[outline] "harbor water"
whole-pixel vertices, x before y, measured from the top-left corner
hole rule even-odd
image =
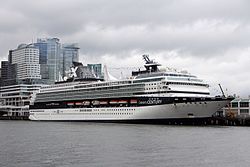
[[[230,167],[241,166],[239,167],[249,166],[250,162],[250,127],[221,126],[181,126],[130,124],[98,123],[70,122],[43,122],[21,121],[0,121],[0,167],[69,167],[100,167],[104,166],[113,167],[121,166],[123,167],[132,166],[143,167],[147,166],[154,167],[164,166],[177,167],[201,167],[218,167],[225,166]]]

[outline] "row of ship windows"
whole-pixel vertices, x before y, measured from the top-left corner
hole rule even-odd
[[[28,70],[35,70],[39,68],[39,66],[29,66],[24,69]]]
[[[1,87],[0,93],[6,92],[19,91],[38,91],[39,89],[40,88],[36,86],[28,87],[24,86],[26,87],[16,86],[18,87],[14,86],[16,87],[11,87],[7,86],[9,87]]]
[[[87,85],[75,86],[75,88],[82,88],[93,87],[108,86],[112,86],[124,84],[129,84],[132,82],[130,81],[121,81],[119,82],[110,82],[98,84],[91,84]],[[121,86],[126,86],[126,87],[130,85],[123,85]]]
[[[84,113],[82,114],[91,115],[133,115],[133,113]]]
[[[124,88],[120,87],[122,88],[118,87],[109,87],[111,88],[106,87],[102,88],[88,89],[82,89],[78,90],[68,91],[66,92],[86,92],[101,91],[119,91],[117,90],[122,91],[127,91],[132,90],[130,91],[141,89],[141,87],[137,87],[138,86],[134,87],[130,88],[132,87],[122,87]]]
[[[181,85],[188,85],[201,86],[209,86],[207,84],[203,84],[191,83],[175,82],[167,82],[166,85],[172,84]],[[145,84],[149,86],[157,85],[161,85],[161,83],[151,83],[149,84]]]
[[[28,64],[26,61],[26,64],[18,64],[18,67],[31,67],[32,66],[33,67],[40,66],[40,64]]]
[[[128,109],[107,109],[106,111],[135,111],[135,109],[131,108],[133,109],[130,108]],[[80,112],[92,112],[92,110],[90,109],[80,109]],[[104,111],[105,112],[105,110],[101,109],[94,109],[93,112],[100,111]]]
[[[161,83],[151,83],[149,84],[145,84],[149,86],[154,85],[161,85]]]
[[[160,81],[165,78],[163,77],[159,78],[147,79],[136,80],[132,82],[134,83],[138,83],[147,82],[151,82]]]
[[[48,86],[44,86],[41,88],[41,92],[43,89],[47,89],[51,88],[49,89],[60,87],[62,87],[62,85],[58,84],[59,85]],[[67,84],[64,84],[63,87],[64,88],[68,87],[66,86],[71,86],[75,83],[71,83]],[[73,87],[72,86],[72,88],[73,88]]]
[[[51,100],[52,99],[58,99],[56,100],[60,99],[67,100],[72,100],[72,97],[73,96],[37,96],[36,98],[37,102],[42,102],[43,100],[46,101],[49,99]],[[98,97],[106,98],[107,97],[116,97],[125,96],[123,97],[127,96],[131,96],[131,93],[118,93],[116,94],[99,94]],[[82,99],[83,98],[95,98],[98,96],[95,94],[93,94],[89,96],[79,95],[80,96],[74,95],[73,97],[76,98]]]
[[[88,112],[84,113],[86,112],[81,112],[82,114],[91,115],[133,115],[133,113],[111,113],[103,112],[95,113],[94,112],[86,113]],[[30,111],[33,112],[45,112],[43,111]],[[62,112],[56,111],[53,112],[56,113],[60,113]],[[66,113],[68,112],[63,112]],[[32,116],[32,113],[31,114]]]
[[[105,92],[105,91],[108,92],[119,91],[126,92],[131,91],[135,91],[143,89],[142,87],[136,87],[138,86],[131,88],[123,87],[125,88],[113,87],[108,88],[106,87],[102,88],[88,89],[72,90],[63,90],[57,93],[57,94],[61,93],[62,94],[69,94],[74,93],[74,94],[79,92],[82,93],[86,93],[91,92],[91,93],[95,91],[98,92],[100,91]],[[37,95],[42,95],[42,94],[46,95],[50,94],[54,94],[56,92],[44,92],[40,94]]]
[[[78,86],[74,86],[74,88],[86,88],[93,87],[108,86],[113,86],[123,84],[129,84],[132,82],[130,81],[123,81],[119,82],[113,82],[109,83],[95,84],[90,84]],[[42,88],[51,88],[60,87],[63,85],[54,85],[52,86],[47,86]],[[70,86],[72,85],[73,87],[73,84],[67,84],[63,86]],[[131,86],[129,85],[120,85],[126,87]]]
[[[163,73],[154,73],[156,74],[152,73],[151,72],[151,76],[155,76],[153,77],[160,76],[168,76],[181,77],[195,78],[198,78],[196,76],[192,75],[178,74],[171,74],[167,73],[169,74]],[[155,79],[159,79],[161,78],[157,78]]]
[[[2,97],[15,96],[26,96],[24,95],[28,96],[31,94],[28,92],[18,92],[16,93],[6,93],[2,94]]]
[[[37,99],[44,98],[53,99],[58,98],[62,98],[71,97],[69,98],[76,97],[93,97],[97,96],[101,97],[100,96],[104,97],[109,96],[128,95],[131,95],[132,93],[140,91],[142,89],[131,91],[124,91],[108,92],[102,92],[104,91],[98,92],[91,92],[85,95],[84,93],[86,92],[81,92],[77,93],[69,92],[67,94],[65,93],[58,93],[55,95],[51,96],[47,94],[39,94],[37,95]]]
[[[119,89],[123,87],[127,88],[128,87],[139,86],[137,85],[125,85],[121,86],[113,87],[95,88],[94,90],[103,90],[114,89],[112,90],[116,89]],[[208,86],[205,84],[201,84],[189,83],[173,82],[167,82],[166,85],[172,84],[183,85],[188,85],[203,86]],[[95,86],[93,85],[86,85],[82,86],[76,86],[75,88],[93,87]],[[149,86],[156,85],[161,85],[161,83],[151,83],[149,84],[145,84]],[[146,88],[146,90],[155,89],[157,88]],[[103,86],[107,84],[105,84],[101,85],[101,84],[99,85],[94,85],[97,86]],[[73,90],[76,91],[83,91],[81,90]],[[86,90],[89,91],[94,91],[92,90]],[[70,90],[69,92],[71,92]]]
[[[196,78],[196,76],[189,75],[177,74],[164,74],[164,76],[172,76],[185,77],[189,77]]]
[[[135,111],[135,109],[107,109],[107,111]]]
[[[188,85],[201,86],[209,86],[207,84],[203,84],[191,83],[175,82],[167,82],[166,85],[172,84],[179,85]]]
[[[156,90],[157,88],[155,87],[153,88],[146,88],[143,90]],[[160,89],[162,88],[160,87],[158,88]]]
[[[59,96],[57,97],[66,96],[76,96],[81,95],[79,96],[84,96],[88,95],[86,96],[102,95],[116,95],[122,93],[128,93],[130,94],[136,92],[144,90],[142,89],[136,89],[132,90],[124,90],[108,91],[93,91],[87,92],[83,91],[75,92],[68,91],[62,92],[58,92],[53,94],[52,92],[50,93],[42,94],[38,94],[37,97],[48,97],[48,98],[52,96]]]

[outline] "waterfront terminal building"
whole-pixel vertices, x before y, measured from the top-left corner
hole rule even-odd
[[[38,85],[36,84],[32,85],[28,84],[20,84],[18,85],[12,85],[8,86],[0,87],[0,117],[1,115],[10,116],[28,116],[29,112],[29,106],[32,101],[34,101],[35,95],[39,90],[42,85]]]
[[[234,100],[230,102],[229,106],[223,108],[222,113],[223,111],[223,116],[225,116],[235,118],[246,118],[250,117],[250,112],[249,114],[250,108],[250,104],[249,104],[250,102],[250,98],[246,99],[241,98],[238,98],[234,99]]]

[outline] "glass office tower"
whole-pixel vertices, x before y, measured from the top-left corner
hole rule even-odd
[[[60,68],[60,72],[62,76],[62,77],[66,76],[66,72],[70,70],[70,68],[73,64],[73,62],[78,62],[79,60],[79,48],[77,44],[63,44],[62,47],[62,57],[60,65],[61,65]]]
[[[95,74],[96,77],[101,78],[102,78],[103,80],[104,76],[102,69],[102,64],[87,64],[87,66],[93,74]]]
[[[41,73],[42,79],[49,81],[46,83],[53,83],[56,81],[58,81],[65,76],[66,76],[66,71],[69,71],[70,68],[73,64],[73,62],[78,62],[79,58],[79,47],[75,44],[61,44],[58,38],[39,38],[38,40],[37,38],[37,43],[33,44],[39,49],[39,62],[41,66]]]
[[[59,80],[60,61],[61,49],[61,45],[58,38],[39,38],[35,44],[36,48],[37,46],[39,50],[39,62],[41,65],[41,73],[42,79],[44,79],[48,80],[48,82],[52,83]]]

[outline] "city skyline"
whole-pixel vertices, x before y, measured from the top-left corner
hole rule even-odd
[[[30,0],[19,1],[11,0],[1,2],[0,13],[0,32],[1,36],[0,61],[7,60],[8,51],[21,43],[31,43],[35,38],[51,37],[55,37],[59,38],[66,43],[70,42],[79,43],[80,51],[79,60],[85,64],[90,63],[99,63],[108,64],[112,67],[141,67],[144,63],[141,57],[142,54],[149,54],[152,58],[166,66],[187,70],[192,73],[201,77],[210,83],[219,95],[217,84],[221,83],[224,89],[230,94],[235,94],[246,97],[250,94],[248,86],[250,82],[248,78],[250,71],[248,67],[250,60],[250,25],[249,20],[250,12],[249,8],[250,4],[247,0],[231,1],[224,0],[220,1],[211,0],[209,1],[200,1],[196,0],[188,1],[179,1],[173,0],[165,1],[161,0],[156,2],[145,0],[137,2],[131,1],[82,1],[78,0],[70,1],[50,1],[34,2]]]
[[[65,77],[73,64],[73,62],[79,62],[79,48],[76,43],[70,43],[66,44],[60,43],[60,39],[56,38],[38,38],[37,41],[30,44],[26,44],[22,43],[18,45],[16,49],[9,50],[8,61],[2,61],[1,64],[5,67],[1,67],[1,73],[3,73],[2,81],[4,85],[13,83],[23,82],[32,83],[37,82],[48,83],[53,83]]]

